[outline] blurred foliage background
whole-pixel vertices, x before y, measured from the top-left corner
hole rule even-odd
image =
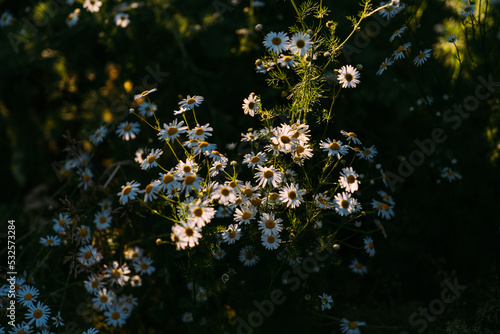
[[[358,50],[348,57],[338,56],[338,66],[362,64],[361,83],[356,89],[344,90],[335,104],[330,136],[335,137],[341,129],[355,131],[359,137],[376,145],[385,170],[397,173],[402,157],[408,157],[417,147],[413,140],[429,138],[436,126],[444,129],[447,139],[403,182],[398,182],[392,195],[396,201],[396,217],[385,226],[389,238],[377,240],[377,255],[370,264],[368,276],[345,280],[347,269],[333,266],[324,279],[309,280],[309,286],[287,295],[287,300],[256,332],[320,330],[339,334],[337,322],[300,307],[311,286],[333,292],[339,319],[347,308],[372,327],[362,328],[362,333],[398,333],[402,330],[417,331],[409,322],[410,315],[440,296],[444,280],[457,277],[459,283],[467,286],[465,292],[428,326],[425,333],[498,333],[500,310],[498,266],[500,184],[498,167],[500,144],[498,129],[500,117],[498,88],[455,130],[441,118],[445,111],[475,92],[479,76],[500,82],[498,4],[491,3],[484,30],[478,29],[465,40],[461,17],[457,12],[458,1],[416,0],[408,3],[408,8],[360,46],[354,41],[348,42]],[[242,117],[241,102],[251,91],[260,95],[265,106],[287,103],[280,87],[267,87],[264,75],[255,73],[255,60],[263,55],[262,37],[269,31],[284,31],[295,22],[293,7],[286,1],[266,1],[263,7],[250,5],[248,1],[149,0],[127,9],[132,24],[125,28],[115,26],[114,15],[121,1],[105,1],[97,14],[81,10],[78,23],[69,28],[64,20],[76,7],[53,1],[0,1],[0,13],[8,9],[15,18],[9,26],[0,28],[0,139],[2,187],[0,212],[3,221],[17,219],[18,234],[28,236],[19,245],[38,238],[38,224],[49,219],[62,205],[59,192],[65,183],[58,174],[60,163],[67,158],[67,136],[85,142],[92,131],[102,124],[114,126],[128,115],[132,95],[153,87],[159,88],[154,97],[160,119],[168,120],[182,98],[189,94],[205,96],[203,114],[198,113],[200,123],[211,122],[218,145],[239,141],[241,133],[258,124],[256,120]],[[175,264],[168,264],[172,276],[144,286],[144,296],[156,296],[143,301],[127,325],[126,332],[182,332],[189,328],[194,332],[218,332],[221,327],[205,328],[198,321],[190,327],[180,327],[181,301],[175,299]],[[380,64],[398,46],[388,41],[391,33],[405,24],[411,27],[405,38],[413,43],[413,54],[422,49],[433,48],[433,58],[421,68],[398,62],[380,77],[375,74]],[[116,161],[132,159],[135,151],[123,143],[104,144],[95,151],[96,176]],[[339,22],[338,34],[344,38],[352,29],[345,17],[360,10],[356,2],[322,1],[331,9],[329,19]],[[216,307],[219,319],[231,318],[230,303],[253,300],[256,292],[235,283],[235,294],[205,308]],[[462,70],[455,58],[456,51],[443,39],[451,33],[463,36],[457,43],[462,57]],[[441,177],[441,168],[451,166],[462,174],[462,180],[451,183]],[[37,254],[37,242],[20,254],[19,263],[30,263]],[[55,291],[61,282],[50,282],[51,274],[39,272],[40,278]],[[235,313],[244,317],[254,307],[249,302]],[[150,133],[143,130],[137,140],[147,144]],[[54,273],[68,270],[62,263],[53,263]],[[435,100],[432,104],[418,104],[417,100],[428,96]],[[369,18],[361,27],[362,32],[368,22],[382,22],[386,19]],[[257,22],[264,25],[262,33],[253,30]],[[33,24],[37,16],[45,19],[38,27]],[[252,270],[242,273],[252,279]]]

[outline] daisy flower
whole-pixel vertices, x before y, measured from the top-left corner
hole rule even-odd
[[[84,5],[83,3],[83,8],[85,8],[90,12],[98,12],[102,3],[101,1],[97,0],[85,0]]]
[[[349,266],[349,267],[353,272],[358,274],[363,275],[366,273],[367,273],[367,268],[355,258],[355,259],[352,260],[350,265]]]
[[[160,149],[152,149],[146,158],[141,165],[141,168],[145,170],[158,166],[156,161],[163,153],[164,152]]]
[[[330,202],[330,197],[324,194],[317,194],[314,196],[315,204],[318,208],[324,209],[328,209],[331,208],[332,204]]]
[[[153,262],[150,258],[146,257],[142,257],[133,261],[133,264],[135,271],[141,275],[146,274],[150,275],[155,271],[155,267],[151,265]]]
[[[349,132],[342,130],[341,129],[341,134],[345,136],[348,140],[353,142],[355,144],[361,144],[361,142],[358,138],[357,134],[353,132]]]
[[[290,51],[295,54],[296,54],[300,57],[303,57],[311,48],[313,43],[311,40],[310,36],[306,33],[299,32],[295,34],[291,37],[290,44]]]
[[[371,204],[374,209],[378,210],[378,216],[382,216],[381,217],[386,219],[390,219],[394,216],[394,212],[392,208],[393,207],[386,203],[382,203],[374,199]]]
[[[140,276],[138,275],[134,275],[136,276],[132,276],[130,280],[130,283],[132,287],[138,287],[142,286],[142,280]]]
[[[109,309],[113,303],[116,297],[116,296],[112,291],[108,291],[105,287],[101,290],[97,292],[96,297],[92,297],[93,306],[99,310],[101,311]]]
[[[57,236],[52,236],[48,235],[45,237],[41,237],[40,239],[40,243],[45,246],[47,247],[52,246],[52,247],[59,246],[61,243],[61,239]]]
[[[326,138],[326,140],[320,142],[320,146],[323,150],[324,151],[328,152],[328,156],[335,156],[335,154],[339,160],[343,154],[344,155],[348,153],[348,146],[343,144],[341,141],[332,140],[328,138]]]
[[[118,129],[116,130],[116,134],[122,139],[126,141],[128,141],[131,139],[135,139],[136,135],[140,132],[140,124],[137,122],[132,122],[124,121],[118,125]]]
[[[185,312],[182,316],[182,320],[184,323],[188,323],[193,322],[193,316],[191,312]]]
[[[149,117],[153,116],[155,111],[157,111],[157,105],[153,103],[145,102],[140,104],[138,110],[140,115],[144,117]]]
[[[265,167],[258,165],[256,167],[257,171],[254,176],[257,182],[259,187],[263,187],[267,185],[267,184],[271,185],[276,188],[278,187],[282,180],[282,173],[275,169],[273,165],[269,166],[270,167]]]
[[[253,205],[245,205],[240,208],[235,209],[234,217],[233,219],[239,224],[248,224],[253,220],[256,218],[257,210]]]
[[[207,300],[208,298],[207,292],[206,292],[205,288],[201,287],[200,286],[197,290],[196,296],[195,299],[200,302],[203,302]]]
[[[3,27],[7,26],[12,20],[12,14],[8,11],[6,11],[1,15],[0,20],[0,26]]]
[[[144,197],[144,202],[152,201],[157,198],[157,195],[160,190],[159,185],[160,187],[160,181],[156,180],[155,180],[148,184],[142,192],[144,192],[145,196]]]
[[[84,281],[84,286],[87,291],[91,294],[92,294],[96,295],[104,285],[104,283],[101,278],[97,275],[94,274],[89,276],[88,277],[86,281]]]
[[[110,227],[112,222],[111,213],[108,211],[102,210],[98,212],[97,212],[94,217],[94,221],[93,221],[96,225],[97,229],[101,230],[106,229]]]
[[[54,221],[55,223],[53,226],[53,230],[58,233],[60,233],[64,232],[71,222],[69,215],[60,213],[58,219],[53,219],[53,223]]]
[[[114,19],[117,26],[124,28],[126,27],[130,24],[129,15],[125,13],[119,13],[117,14],[116,14]]]
[[[100,332],[94,328],[91,328],[86,331],[82,332],[82,334],[97,334]]]
[[[368,236],[364,238],[364,248],[367,253],[370,256],[374,256],[375,254],[375,250],[373,240],[371,237]]]
[[[297,131],[293,129],[290,125],[286,124],[282,124],[281,126],[275,129],[273,133],[275,135],[270,139],[274,145],[278,145],[278,149],[282,152],[289,153],[295,150],[296,146],[299,142],[296,137],[296,133]]]
[[[274,250],[278,248],[280,244],[281,240],[279,237],[279,235],[262,235],[261,238],[262,244],[266,249],[270,250]]]
[[[257,131],[255,130],[256,131],[252,131],[245,134],[242,133],[241,135],[242,137],[242,142],[253,142],[259,139],[259,135]]]
[[[89,186],[90,186],[93,184],[92,177],[93,175],[90,169],[88,168],[83,169],[85,170],[79,170],[78,173],[80,177],[80,182],[78,185],[79,187],[83,187],[84,190],[87,190]]]
[[[216,217],[219,218],[229,218],[232,213],[231,209],[225,206],[221,205],[220,205],[217,210]]]
[[[210,168],[210,176],[213,177],[217,176],[221,170],[222,172],[226,167],[228,162],[228,158],[222,156],[220,160],[214,161]]]
[[[57,312],[59,313],[55,316],[50,318],[53,320],[53,325],[57,327],[62,326],[64,326],[64,321],[61,316],[60,313],[60,311]]]
[[[221,260],[225,257],[226,253],[223,249],[219,248],[214,251],[214,255],[215,259],[220,260]]]
[[[104,126],[100,126],[89,138],[92,144],[96,145],[102,142],[104,138],[107,134],[107,128]]]
[[[254,253],[254,247],[249,245],[242,248],[239,253],[239,260],[246,266],[252,266],[256,264],[259,261],[260,257]]]
[[[452,34],[445,39],[450,43],[456,44],[456,41],[461,38],[460,37],[455,35],[454,33]]]
[[[358,327],[361,326],[365,326],[366,324],[365,322],[355,321],[350,321],[345,318],[341,318],[340,328],[343,334],[359,334],[361,333]]]
[[[107,325],[116,327],[120,327],[125,324],[126,320],[128,316],[124,311],[124,307],[118,304],[114,304],[113,306],[108,309],[108,311],[104,312],[105,320]]]
[[[350,214],[354,209],[353,206],[353,202],[350,194],[345,192],[341,192],[343,193],[338,193],[334,196],[334,200],[333,205],[334,203],[335,211],[341,216],[346,216]]]
[[[320,299],[322,304],[321,305],[323,311],[326,310],[331,309],[331,303],[333,303],[333,300],[331,296],[326,294],[326,293],[321,294],[323,295],[318,296]]]
[[[441,175],[442,178],[446,178],[449,182],[451,182],[457,179],[461,179],[463,177],[459,173],[454,171],[450,168],[448,167],[444,167],[446,168],[443,168]]]
[[[367,160],[371,160],[372,159],[376,156],[378,152],[374,145],[368,148],[364,147],[363,146],[363,150],[360,150],[357,154],[357,155],[359,158],[363,158]]]
[[[29,328],[31,327],[23,321],[21,324],[18,324],[12,327],[12,331],[11,329],[8,334],[29,334],[33,333],[33,329]]]
[[[339,71],[339,73],[337,79],[342,86],[342,88],[355,88],[357,84],[361,83],[360,82],[359,77],[360,79],[360,75],[358,71],[358,70],[350,65],[346,65],[348,66],[342,66],[342,67]]]
[[[194,107],[198,107],[204,100],[205,99],[201,96],[194,95],[192,98],[189,94],[186,99],[184,99],[180,102],[179,103],[180,107],[184,109],[193,109]]]
[[[27,307],[31,305],[38,300],[37,299],[37,298],[39,294],[39,290],[36,288],[32,286],[25,285],[17,291],[17,299],[19,303],[23,306]]]
[[[127,260],[134,260],[140,258],[142,255],[143,257],[144,250],[139,247],[132,247],[134,248],[130,248],[125,251],[124,250],[124,255]]]
[[[218,203],[225,206],[235,202],[236,198],[236,196],[232,187],[230,187],[226,184],[222,185],[219,185],[218,188],[213,191],[211,198],[211,200],[215,200],[218,199]]]
[[[146,96],[149,95],[149,94],[157,91],[157,88],[153,88],[150,90],[146,90],[141,93],[134,96],[134,101]]]
[[[408,51],[411,46],[411,43],[408,43],[401,45],[395,50],[393,54],[394,60],[396,60],[401,59],[405,57],[405,51]]]
[[[238,224],[230,224],[228,228],[222,235],[223,240],[229,244],[232,244],[239,240],[242,234],[241,229]]]
[[[295,67],[296,63],[294,58],[295,57],[290,55],[286,55],[282,54],[278,60],[278,65],[282,66],[280,67],[285,67],[288,69]]]
[[[38,301],[36,306],[35,307],[34,303],[28,306],[28,309],[25,315],[27,321],[28,320],[28,324],[35,322],[35,326],[37,327],[41,327],[45,325],[46,325],[48,319],[51,312],[49,307]]]
[[[102,256],[98,251],[98,250],[91,245],[87,245],[82,247],[79,249],[78,257],[78,261],[84,265],[89,267],[101,261],[103,257]]]
[[[279,193],[279,199],[280,201],[293,209],[299,206],[303,200],[301,196],[305,194],[305,190],[299,188],[298,184],[292,183],[285,185],[284,187]]]
[[[106,277],[108,277],[112,287],[114,285],[124,286],[127,281],[128,283],[130,271],[126,263],[120,266],[118,262],[114,260],[112,266],[109,267],[105,265],[105,269]]]
[[[391,205],[395,205],[395,202],[390,195],[388,195],[385,191],[381,190],[380,189],[377,193],[383,198],[383,201]]]
[[[201,228],[211,221],[215,215],[215,210],[211,207],[207,207],[207,201],[202,201],[200,199],[194,203],[191,203],[188,208],[189,214],[189,220],[195,223],[197,227]]]
[[[249,114],[249,115],[253,117],[256,111],[260,111],[261,105],[260,99],[253,92],[248,96],[249,97],[244,99],[242,107],[243,110],[245,115]]]
[[[200,234],[201,229],[197,227],[194,222],[188,220],[187,222],[180,221],[180,223],[173,226],[174,232],[179,238],[180,243],[182,248],[189,247],[193,247],[198,244],[198,239],[202,237],[201,232]]]
[[[185,132],[188,128],[187,126],[182,126],[184,125],[184,121],[180,121],[179,123],[177,119],[174,120],[174,121],[168,124],[164,123],[163,127],[165,128],[161,130],[160,130],[158,134],[157,134],[160,140],[164,140],[167,141],[172,142],[181,134]]]
[[[464,1],[464,5],[465,6],[461,7],[461,11],[460,13],[464,19],[472,15],[474,15],[475,11],[475,4],[468,1]]]
[[[347,168],[343,168],[341,173],[340,175],[339,182],[341,186],[341,188],[345,189],[345,191],[350,192],[354,192],[358,190],[358,184],[359,186],[360,182],[358,179],[359,175],[351,168],[353,167],[349,167]]]
[[[212,134],[211,133],[213,130],[209,123],[205,124],[206,125],[201,126],[198,124],[193,128],[192,129],[187,131],[188,137],[191,139],[196,139],[200,141],[203,141],[207,139],[207,137],[211,136]]]
[[[408,27],[404,26],[393,32],[393,33],[389,39],[390,42],[394,42],[392,41],[397,37],[401,37],[401,36],[407,28]]]
[[[175,168],[176,170],[176,175],[180,177],[184,176],[188,174],[196,173],[198,170],[198,166],[194,160],[187,158],[185,162],[181,160],[182,161],[179,161]]]
[[[423,64],[428,58],[429,60],[432,50],[430,49],[425,49],[424,51],[420,51],[420,52],[414,59],[414,61],[413,61],[416,66],[419,66]]]
[[[394,63],[391,58],[386,58],[382,64],[380,65],[379,69],[376,73],[376,75],[381,75],[386,69],[387,71],[388,66],[392,65]]]
[[[204,180],[198,175],[193,173],[188,173],[190,174],[187,174],[181,179],[180,188],[178,188],[180,193],[184,193],[185,197],[186,195],[187,197],[194,188],[197,192],[198,191],[202,188],[201,182]]]
[[[282,32],[274,33],[276,32],[271,32],[266,35],[264,39],[263,44],[268,50],[277,54],[281,53],[283,51],[287,50],[289,47],[289,37],[285,34],[287,33]]]
[[[259,151],[256,155],[252,152],[245,155],[243,160],[243,164],[248,164],[249,167],[253,169],[255,166],[259,165],[263,165],[267,160],[267,158],[265,154]]]
[[[77,227],[77,232],[82,241],[87,242],[87,243],[91,241],[91,232],[89,227],[85,225],[84,225]]]

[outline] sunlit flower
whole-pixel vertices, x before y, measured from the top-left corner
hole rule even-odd
[[[65,214],[59,213],[59,218],[57,219],[53,219],[53,221],[55,224],[53,226],[53,230],[58,233],[60,233],[64,232],[71,222],[71,219],[68,214]]]
[[[393,206],[392,206],[387,203],[383,203],[373,199],[372,203],[371,203],[373,208],[377,210],[377,214],[383,218],[387,219],[391,219],[394,215]]]
[[[243,160],[243,164],[248,164],[249,168],[253,168],[258,165],[263,165],[267,160],[267,158],[265,154],[259,151],[256,155],[252,152],[245,155]]]
[[[108,289],[104,288],[101,290],[99,290],[95,297],[92,298],[93,306],[99,310],[106,310],[110,308],[116,297],[116,296],[112,291],[108,291]]]
[[[189,215],[188,219],[192,221],[200,228],[201,228],[211,221],[215,214],[214,208],[207,206],[207,202],[199,199],[195,202],[190,204],[188,207]]]
[[[201,126],[198,124],[190,130],[187,131],[188,137],[191,139],[196,139],[202,141],[206,140],[207,138],[208,137],[212,135],[211,133],[213,130],[209,123],[205,124],[206,125]]]
[[[343,144],[341,141],[333,140],[326,138],[325,141],[320,141],[320,146],[323,150],[324,151],[328,152],[328,156],[335,156],[339,159],[344,155],[348,153],[348,146]]]
[[[241,229],[238,224],[230,224],[228,228],[222,235],[223,240],[229,244],[232,244],[239,240],[242,234]]]
[[[283,188],[279,193],[279,199],[280,201],[293,209],[299,206],[303,200],[301,196],[305,194],[305,190],[299,188],[298,184],[292,183],[290,183],[283,187]]]
[[[97,0],[85,0],[84,5],[83,3],[83,8],[85,8],[90,12],[98,12],[102,3],[101,1]]]
[[[157,160],[163,153],[164,152],[160,149],[152,149],[144,161],[142,162],[141,167],[141,168],[145,170],[158,166],[157,161]]]
[[[72,27],[76,25],[78,22],[79,18],[79,14],[80,10],[78,9],[77,9],[72,12],[66,17],[66,25],[67,23],[68,27]]]
[[[357,69],[351,66],[352,65],[348,65],[346,66],[342,66],[342,67],[339,71],[339,73],[337,79],[342,86],[342,88],[355,88],[357,84],[361,83],[360,82],[359,77],[360,79],[360,74]]]
[[[334,196],[334,200],[333,205],[334,203],[335,211],[341,216],[346,216],[353,212],[355,210],[354,205],[353,199],[349,193],[343,192],[342,193],[338,193]]]
[[[194,107],[198,107],[204,100],[205,99],[201,96],[194,95],[192,98],[189,94],[187,97],[187,98],[182,100],[179,104],[183,109],[193,109]]]
[[[278,65],[282,66],[280,67],[285,67],[289,69],[295,67],[296,63],[294,57],[295,56],[282,54],[278,60]]]
[[[186,221],[180,221],[180,223],[173,226],[173,230],[176,236],[178,236],[181,247],[183,250],[186,246],[189,247],[195,247],[198,243],[198,239],[202,237],[199,229],[194,222],[190,221],[184,222]]]
[[[340,175],[339,182],[341,186],[345,191],[350,192],[354,192],[358,190],[358,184],[359,186],[360,182],[358,179],[359,175],[351,168],[353,167],[349,167],[347,168],[343,168],[341,173]]]
[[[282,32],[274,33],[276,32],[271,32],[266,35],[264,39],[263,44],[268,50],[277,54],[281,53],[283,51],[287,50],[289,47],[289,37],[285,34],[287,33]]]
[[[250,224],[250,222],[256,218],[257,210],[254,206],[250,204],[251,205],[245,205],[240,208],[235,209],[233,220],[240,224]]]
[[[261,238],[262,245],[267,249],[270,250],[274,250],[278,248],[281,242],[281,239],[279,238],[279,234],[275,235],[269,234],[271,235],[262,235]]]
[[[187,126],[182,126],[184,125],[184,121],[180,121],[179,123],[177,119],[174,119],[174,121],[168,124],[164,123],[163,126],[164,129],[160,130],[158,134],[157,134],[160,140],[165,140],[171,142],[172,142],[181,134],[185,132],[188,128]]]
[[[126,204],[129,200],[133,200],[140,191],[139,189],[140,185],[141,184],[135,181],[130,181],[132,182],[127,182],[125,186],[121,186],[122,190],[118,193],[116,194],[121,197],[119,201],[121,205]]]
[[[306,33],[299,32],[295,34],[291,37],[290,44],[290,51],[295,54],[296,54],[301,57],[302,57],[309,51],[312,46],[313,42],[311,40],[310,36]]]
[[[256,167],[257,171],[254,176],[257,182],[259,187],[263,187],[267,185],[267,184],[271,185],[276,188],[278,187],[282,180],[282,173],[275,169],[273,165],[269,166],[270,167],[265,167],[258,165]]]
[[[342,130],[341,129],[341,134],[345,136],[348,140],[353,142],[355,144],[361,144],[361,141],[359,140],[357,134],[353,132],[349,132]]]
[[[121,27],[124,28],[128,26],[130,22],[129,15],[125,13],[119,13],[115,15],[115,23],[116,25]]]
[[[134,96],[134,100],[137,100],[150,94],[151,93],[156,92],[157,90],[157,88],[152,88],[152,89],[144,91],[141,93]]]
[[[372,146],[368,148],[364,147],[363,146],[363,150],[358,151],[357,156],[364,159],[369,160],[373,159],[377,154],[378,152],[375,146],[372,145]]]
[[[249,115],[253,117],[256,111],[260,111],[261,105],[260,99],[253,92],[248,96],[249,97],[244,99],[242,107],[243,110],[245,115],[249,114]]]

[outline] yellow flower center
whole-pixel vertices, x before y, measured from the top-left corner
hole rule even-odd
[[[260,157],[256,156],[253,156],[250,160],[251,163],[258,163],[260,161]]]
[[[267,220],[265,224],[266,228],[271,229],[273,229],[275,226],[275,221],[273,220]]]
[[[230,189],[226,187],[225,187],[220,190],[222,191],[220,191],[223,196],[229,196],[230,192]]]
[[[266,170],[263,174],[263,176],[267,179],[272,178],[274,176],[274,172],[271,170]]]
[[[145,191],[146,194],[150,194],[151,193],[153,189],[153,185],[152,184],[148,184],[150,185],[146,186]]]
[[[372,154],[372,151],[368,149],[367,149],[363,151],[363,154],[366,156],[368,156]]]
[[[282,42],[280,38],[278,37],[274,37],[273,39],[272,37],[272,41],[271,39],[272,44],[277,46],[281,44]]]
[[[50,239],[48,239],[45,241],[47,242],[45,243],[50,245],[54,243],[54,240]]]
[[[150,164],[152,164],[154,161],[155,163],[156,157],[155,155],[152,155],[148,157],[147,162]]]
[[[346,73],[345,76],[345,80],[349,82],[353,80],[353,75],[349,73]]]
[[[348,175],[347,178],[346,177],[348,183],[351,184],[355,182],[356,180],[355,176],[353,175]]]
[[[208,142],[204,141],[202,142],[200,142],[198,146],[201,148],[204,148],[208,146],[209,144]]]
[[[275,238],[271,235],[270,237],[269,235],[267,239],[268,243],[272,243],[271,244],[275,242]]]
[[[233,188],[237,187],[237,183],[235,181],[231,181],[229,184],[229,187]]]
[[[297,198],[297,193],[294,191],[292,190],[288,192],[288,198],[292,200],[295,200],[293,199]]]
[[[254,194],[253,193],[252,189],[248,188],[245,188],[243,191],[244,195],[248,196],[246,197],[250,197]]]
[[[228,234],[229,238],[233,239],[234,237],[235,239],[236,234],[237,233],[233,230],[230,230]]]
[[[91,258],[92,257],[92,253],[90,251],[86,251],[83,255],[83,257],[87,260]]]
[[[193,211],[193,214],[197,217],[201,217],[203,214],[203,209],[201,207],[197,206]]]
[[[120,313],[118,312],[113,312],[111,316],[111,317],[113,320],[117,320],[120,319]]]
[[[280,141],[284,144],[289,144],[291,142],[291,138],[289,136],[285,135],[281,135],[280,137]]]
[[[102,216],[100,217],[99,218],[99,222],[102,224],[106,223],[107,221],[106,217]]]
[[[345,199],[343,199],[340,204],[340,205],[343,209],[347,209],[349,206],[349,201]]]
[[[41,318],[43,316],[43,312],[40,310],[38,309],[33,312],[33,317],[37,319]]]
[[[349,328],[352,329],[356,329],[357,327],[357,323],[353,321],[352,320],[349,324]]]
[[[290,56],[284,56],[283,61],[286,62],[291,62],[292,61],[292,57]]]
[[[184,183],[187,185],[191,185],[195,182],[196,178],[194,175],[187,175],[184,180]]]
[[[373,250],[374,247],[373,242],[369,242],[368,247],[370,250]]]
[[[190,98],[185,102],[189,105],[196,103],[196,99],[194,98]]]
[[[59,223],[58,223],[60,227],[65,226],[66,225],[66,221],[63,219],[59,220]]]
[[[122,191],[123,194],[126,195],[127,195],[131,192],[132,188],[130,186],[126,186]]]
[[[167,133],[170,137],[171,136],[175,135],[178,131],[177,127],[173,126],[172,126],[167,129]]]
[[[251,217],[251,213],[249,212],[244,212],[242,215],[242,219],[246,220],[250,218]]]
[[[246,252],[245,254],[245,258],[248,260],[250,260],[254,258],[254,257],[253,253],[249,252]]]
[[[131,130],[132,128],[133,127],[129,124],[126,124],[123,128],[123,130],[127,132]]]
[[[88,234],[88,230],[84,228],[81,228],[79,232],[80,237],[86,237]]]
[[[400,45],[396,51],[397,53],[401,53],[405,48],[404,45]]]
[[[187,227],[186,229],[185,227],[185,235],[189,237],[193,236],[194,235],[194,231],[191,227]]]
[[[205,130],[201,128],[197,128],[195,131],[195,134],[199,136],[203,135],[205,131]]]
[[[333,143],[330,143],[328,147],[330,148],[328,149],[334,150],[338,150],[340,149],[340,145],[336,142],[331,142]]]
[[[252,110],[253,110],[255,106],[255,102],[252,101],[248,103],[248,108]]]
[[[111,275],[112,278],[117,279],[121,277],[121,271],[118,269],[113,269]]]
[[[99,286],[99,282],[97,281],[92,281],[90,285],[91,285],[92,288],[97,288]]]
[[[305,151],[305,148],[303,146],[299,145],[297,147],[297,151],[300,155],[301,154]]]
[[[142,270],[146,270],[150,267],[149,266],[148,264],[143,262],[144,263],[141,263],[140,267]]]
[[[171,174],[167,174],[163,176],[163,182],[164,184],[168,184],[172,182],[174,180],[174,176]]]
[[[297,41],[296,44],[297,48],[301,49],[304,48],[305,44],[305,41],[301,39]]]
[[[32,294],[28,293],[24,295],[24,300],[28,301],[32,299]]]
[[[273,192],[269,194],[269,198],[272,200],[275,200],[280,196],[276,193]]]

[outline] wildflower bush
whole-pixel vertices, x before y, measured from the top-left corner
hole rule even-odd
[[[493,333],[498,326],[497,212],[498,194],[492,186],[497,181],[498,139],[498,4],[494,1],[403,1],[347,3],[320,1],[215,1],[206,3],[166,1],[124,2],[52,0],[24,4],[8,2],[2,12],[1,85],[2,147],[6,151],[4,204],[0,207],[5,225],[1,295],[2,319],[0,333],[261,333],[314,330],[336,333]]]

